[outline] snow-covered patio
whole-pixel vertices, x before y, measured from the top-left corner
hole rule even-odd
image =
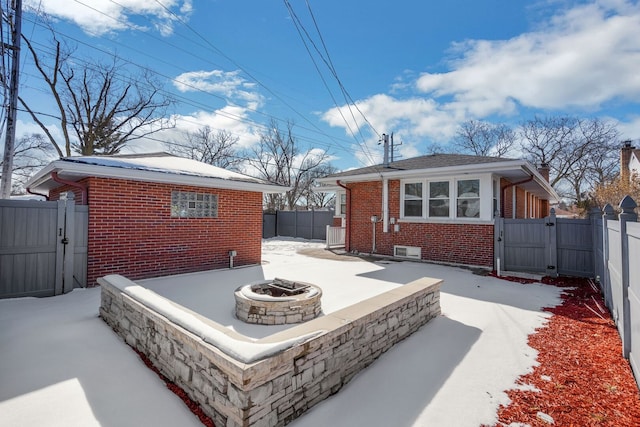
[[[425,276],[445,279],[441,294],[442,315],[384,354],[371,366],[359,374],[337,394],[312,409],[292,424],[297,426],[356,425],[384,426],[439,425],[474,426],[493,423],[498,405],[507,402],[505,390],[514,387],[516,378],[534,366],[536,352],[527,346],[527,335],[543,324],[547,315],[540,308],[560,304],[559,288],[542,285],[524,285],[473,274],[468,270],[422,263],[309,257],[296,251],[319,252],[323,243],[292,240],[268,240],[263,243],[263,266],[146,280],[139,283],[221,324],[254,338],[267,336],[292,325],[271,326],[249,325],[233,317],[233,291],[240,285],[266,278],[280,277],[314,283],[323,289],[322,307],[326,314]],[[84,289],[56,298],[0,300],[0,418],[10,425],[199,425],[198,420],[183,404],[97,316],[100,296],[99,289]]]

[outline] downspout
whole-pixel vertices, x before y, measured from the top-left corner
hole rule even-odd
[[[340,180],[336,180],[337,185],[345,189],[347,193],[347,213],[346,218],[347,220],[345,226],[346,227],[345,234],[345,251],[350,253],[350,235],[351,217],[350,219],[351,213],[351,194],[350,196],[351,189],[340,182]]]
[[[48,201],[50,200],[49,195],[41,194],[42,193],[37,193],[33,191],[28,187],[26,189],[27,193],[38,196],[42,196],[43,197]]]
[[[383,233],[388,233],[389,229],[389,219],[388,196],[388,189],[389,187],[388,178],[383,178],[382,199],[382,213],[383,229]]]
[[[501,187],[500,213],[500,217],[504,217],[504,208],[505,190],[513,186],[515,186],[529,182],[533,180],[535,176],[531,175],[529,178],[524,180],[513,183],[510,183],[505,185]]]
[[[61,184],[68,185],[72,187],[77,188],[81,191],[81,204],[86,206],[87,202],[87,187],[84,185],[77,182],[72,181],[63,179],[59,177],[56,171],[53,171],[51,174],[52,179],[56,182]]]

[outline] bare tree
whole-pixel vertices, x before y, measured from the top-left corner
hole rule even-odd
[[[24,193],[24,185],[29,178],[38,170],[46,165],[50,160],[53,155],[53,150],[50,144],[42,134],[32,134],[21,137],[16,143],[14,154],[12,188],[12,194],[20,194]],[[1,169],[2,161],[0,161],[0,171]]]
[[[63,46],[54,36],[54,56],[51,64],[43,64],[40,55],[28,39],[23,37],[35,64],[54,100],[64,140],[58,142],[41,118],[41,114],[30,107],[26,100],[20,97],[20,102],[43,131],[60,157],[72,155],[72,150],[84,155],[99,154],[115,154],[130,141],[143,138],[172,126],[166,118],[166,111],[172,100],[162,95],[159,84],[148,71],[134,77],[124,77],[125,65],[114,56],[112,63],[83,62],[72,59],[72,49]]]
[[[307,208],[325,208],[333,205],[335,198],[335,193],[328,193],[314,190],[321,188],[315,181],[317,179],[338,172],[337,168],[330,164],[326,163],[318,166],[309,172],[304,178],[302,184],[302,197],[306,202]]]
[[[453,142],[454,147],[463,152],[479,156],[487,156],[504,157],[510,152],[516,141],[516,134],[510,127],[505,124],[492,124],[487,122],[470,120],[461,124],[458,129]]]
[[[562,116],[542,118],[537,117],[522,124],[520,128],[521,148],[531,162],[539,165],[545,163],[550,167],[550,183],[564,197],[568,198],[581,205],[595,186],[604,182],[616,173],[618,134],[615,124],[598,119],[581,119]]]
[[[174,142],[169,147],[169,151],[174,154],[196,160],[226,169],[234,169],[242,162],[242,158],[238,156],[236,148],[239,138],[228,131],[222,130],[215,131],[208,126],[204,126],[193,132],[187,132],[183,142]]]
[[[271,210],[284,209],[293,210],[304,196],[304,183],[306,178],[317,168],[325,163],[328,157],[327,153],[311,149],[305,152],[301,151],[296,139],[293,134],[293,122],[289,121],[285,130],[281,130],[276,121],[272,120],[265,131],[260,136],[260,143],[253,148],[253,158],[249,161],[256,169],[260,177],[271,182],[288,186],[292,188],[285,195],[279,194],[267,194],[265,200],[266,208]]]

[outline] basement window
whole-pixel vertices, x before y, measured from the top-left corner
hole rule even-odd
[[[172,191],[171,198],[171,218],[217,218],[218,210],[218,196],[213,194],[179,191]]]

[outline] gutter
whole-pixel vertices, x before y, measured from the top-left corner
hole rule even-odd
[[[86,206],[87,202],[87,187],[84,185],[77,182],[63,179],[59,177],[57,171],[51,172],[51,177],[55,182],[73,187],[79,189],[81,192],[81,204]]]
[[[507,184],[501,187],[500,211],[500,217],[504,219],[504,210],[505,190],[506,190],[511,187],[526,183],[531,181],[534,179],[534,175],[531,175],[530,177],[524,180],[512,183]]]
[[[346,218],[347,220],[345,225],[346,229],[345,234],[345,251],[350,253],[350,229],[351,217],[350,219],[351,213],[351,189],[348,187],[342,184],[340,180],[337,180],[336,183],[339,186],[345,189],[347,193],[347,213]]]

